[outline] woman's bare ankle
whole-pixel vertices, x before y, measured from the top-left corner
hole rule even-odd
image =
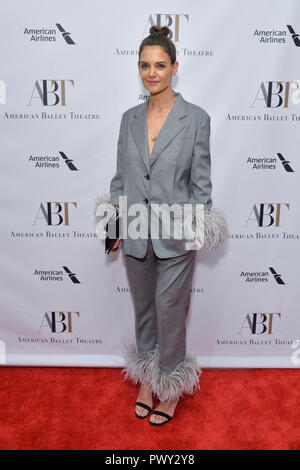
[[[150,386],[147,382],[142,382],[141,385],[139,393],[137,399],[138,402],[141,402],[151,407],[151,409],[153,405],[153,401],[152,390]],[[146,416],[147,412],[145,408],[141,407],[138,405],[136,405],[136,412],[141,416]]]
[[[142,382],[141,385],[141,389],[145,390],[146,391],[152,391],[151,388],[150,384],[149,383],[145,381],[146,382]]]

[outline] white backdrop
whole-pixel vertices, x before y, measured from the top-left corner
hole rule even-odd
[[[123,367],[123,344],[134,340],[134,314],[122,250],[105,258],[104,243],[95,237],[94,208],[96,195],[107,193],[116,165],[116,146],[122,112],[146,99],[147,92],[142,86],[137,67],[139,45],[153,24],[169,25],[178,52],[179,72],[173,79],[173,89],[180,92],[186,100],[202,106],[211,115],[211,141],[213,204],[225,211],[230,231],[229,240],[213,252],[198,250],[188,322],[188,350],[196,355],[202,367],[298,367],[298,349],[291,346],[300,337],[299,292],[298,278],[300,225],[299,167],[299,93],[298,89],[300,44],[300,3],[296,0],[254,0],[245,3],[238,0],[164,1],[141,2],[137,0],[106,2],[95,0],[81,2],[54,0],[50,2],[12,0],[1,4],[0,78],[1,234],[0,363],[9,365],[100,366]]]

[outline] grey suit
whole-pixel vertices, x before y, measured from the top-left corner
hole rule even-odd
[[[209,143],[210,133],[210,118],[206,111],[201,107],[185,101],[181,94],[177,92],[177,98],[166,119],[155,142],[150,160],[149,157],[147,123],[147,101],[131,108],[124,112],[121,121],[118,143],[117,160],[117,171],[110,184],[110,193],[112,200],[117,201],[120,195],[126,195],[128,207],[132,204],[137,202],[143,204],[147,207],[149,228],[151,223],[151,204],[196,203],[205,204],[205,209],[210,211],[212,204],[211,198],[212,184],[210,179],[211,163]],[[181,255],[188,252],[185,248],[185,239],[178,240],[173,237],[173,216],[171,212],[171,239],[165,239],[160,238],[152,240],[154,251],[157,256],[165,258]],[[135,240],[128,238],[123,240],[123,252],[142,259],[146,254],[148,240],[140,238]],[[133,216],[128,218],[128,224],[133,220]]]
[[[224,241],[228,233],[225,219],[217,209],[212,210],[210,170],[211,164],[209,140],[210,136],[210,117],[204,109],[184,100],[180,93],[176,93],[177,98],[166,119],[155,142],[151,157],[149,159],[147,124],[147,101],[124,112],[121,121],[117,152],[117,171],[111,182],[110,189],[110,202],[117,206],[119,196],[127,196],[128,207],[134,203],[143,203],[147,208],[149,228],[148,238],[122,239],[126,267],[133,298],[135,317],[136,345],[130,344],[124,352],[126,365],[123,371],[135,383],[146,381],[150,384],[154,393],[163,401],[177,399],[186,394],[192,394],[199,386],[199,376],[201,372],[195,357],[186,354],[186,338],[185,321],[189,310],[191,287],[196,251],[186,249],[185,240],[153,238],[150,224],[151,220],[151,203],[159,204],[188,203],[205,205],[205,238],[207,246],[211,249]],[[97,204],[100,204],[102,199],[98,197]]]

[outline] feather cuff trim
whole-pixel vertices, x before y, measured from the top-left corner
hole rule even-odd
[[[126,346],[124,352],[125,362],[126,364],[124,368],[120,373],[125,373],[125,379],[130,379],[134,384],[141,383],[145,381],[149,382],[149,378],[150,378],[152,374],[152,370],[156,363],[159,357],[158,349],[158,345],[152,350],[148,352],[139,353],[135,345],[131,344]]]
[[[228,224],[223,212],[219,209],[215,208],[211,211],[205,212],[204,219],[205,217],[205,234],[204,232],[205,241],[204,245],[210,250],[215,248],[225,241],[228,237],[229,233]]]
[[[184,222],[185,224],[185,233],[189,234],[185,246],[187,250],[198,250],[205,247],[211,250],[215,248],[225,241],[228,237],[229,233],[227,221],[221,209],[215,208],[209,211],[203,210],[205,211],[198,210],[193,207],[192,214],[188,213]],[[191,239],[190,232],[189,232],[191,225],[191,217],[195,218],[196,230],[191,232],[197,235]]]
[[[185,361],[177,365],[171,373],[167,373],[161,368],[160,361],[159,347],[157,344],[154,349],[148,352],[139,353],[135,345],[131,344],[125,347],[124,354],[126,366],[121,370],[125,375],[125,379],[130,379],[135,385],[139,383],[146,382],[150,385],[154,394],[158,397],[160,401],[170,401],[177,400],[185,395],[193,395],[197,389],[200,389],[199,378],[202,372],[194,356],[187,355]]]
[[[105,212],[107,212],[109,218],[115,215],[116,211],[116,207],[119,207],[118,202],[115,198],[113,198],[108,194],[103,194],[101,195],[97,195],[95,203],[94,213],[95,217],[94,219],[95,229],[98,238],[105,239],[107,234],[104,228],[104,224],[103,220]]]
[[[196,358],[190,355],[187,355],[185,361],[177,365],[175,369],[169,374],[162,370],[158,363],[153,368],[151,378],[149,382],[153,392],[158,397],[160,401],[170,401],[177,400],[185,395],[191,395],[195,393],[197,389],[200,389],[199,380],[202,371],[197,362]]]

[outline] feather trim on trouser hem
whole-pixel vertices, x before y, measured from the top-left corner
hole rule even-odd
[[[121,373],[125,373],[125,379],[129,378],[134,384],[141,383],[145,381],[148,381],[152,374],[152,369],[155,365],[159,356],[158,349],[158,345],[151,351],[139,353],[136,346],[133,344],[125,346],[124,350],[125,366]]]
[[[152,374],[149,382],[151,386],[153,393],[158,397],[160,401],[171,401],[180,399],[184,395],[191,395],[195,393],[197,389],[200,389],[199,378],[202,372],[201,368],[199,366],[195,357],[190,355],[187,355],[185,360],[176,366],[174,370],[170,373],[166,373],[159,365],[157,360],[156,366],[152,368]]]

